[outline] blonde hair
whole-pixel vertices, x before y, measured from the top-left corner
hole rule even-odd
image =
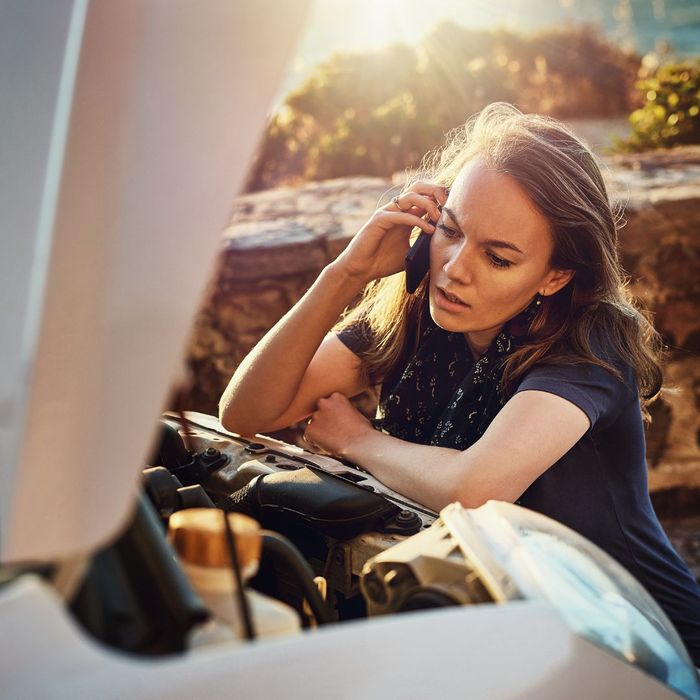
[[[593,362],[620,378],[618,369],[592,352],[589,338],[593,326],[604,326],[616,354],[634,369],[646,420],[649,416],[646,407],[660,392],[662,381],[660,359],[663,345],[646,312],[637,306],[627,287],[627,280],[619,260],[617,231],[621,223],[621,214],[612,207],[599,165],[590,150],[563,123],[549,117],[522,113],[507,103],[493,103],[473,117],[465,125],[448,133],[445,145],[426,155],[413,181],[421,179],[450,188],[464,166],[477,155],[496,171],[513,177],[529,195],[534,204],[549,221],[554,243],[550,264],[555,269],[575,271],[572,280],[556,294],[545,298],[523,344],[507,357],[503,366],[503,387],[509,395],[531,367],[538,363],[562,363]],[[374,342],[361,354],[365,371],[371,382],[378,383],[401,357],[416,350],[420,334],[420,324],[427,301],[427,277],[413,296],[405,292],[404,272],[368,284],[359,303],[336,324],[336,331],[362,320],[369,328]]]

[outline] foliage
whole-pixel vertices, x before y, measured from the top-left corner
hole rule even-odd
[[[649,68],[642,64],[636,88],[640,95],[642,106],[629,116],[633,131],[629,139],[618,141],[617,146],[619,150],[635,152],[648,149],[700,142],[700,60],[681,63],[673,63]]]
[[[440,144],[445,133],[491,102],[501,100],[512,102],[525,111],[535,111],[561,117],[604,116],[628,112],[632,108],[631,95],[639,60],[609,44],[592,28],[553,29],[527,37],[508,31],[467,29],[446,21],[438,25],[416,46],[397,44],[373,53],[336,53],[317,68],[302,85],[291,93],[269,124],[246,189],[250,191],[301,180],[322,179],[355,174],[386,176],[417,164],[424,153]]]

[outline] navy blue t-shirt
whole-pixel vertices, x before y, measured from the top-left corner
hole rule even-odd
[[[588,416],[591,426],[581,439],[559,460],[534,481],[518,500],[519,504],[553,518],[582,534],[616,559],[643,585],[673,622],[696,665],[700,667],[700,588],[685,563],[674,550],[654,512],[648,490],[644,432],[640,404],[632,369],[621,366],[624,382],[598,366],[589,363],[577,365],[543,365],[532,368],[515,391],[538,390],[557,395],[576,405]]]
[[[602,350],[605,344],[596,333],[592,339],[592,349],[597,356],[613,363],[622,375],[622,381],[605,369],[590,363],[570,365],[540,364],[531,369],[518,386],[515,393],[528,390],[544,391],[564,398],[580,408],[589,418],[590,428],[572,448],[528,487],[516,503],[557,520],[590,540],[622,564],[650,593],[671,620],[683,639],[696,666],[700,666],[700,588],[685,563],[675,551],[656,517],[648,491],[645,438],[639,397],[633,369]],[[371,341],[365,328],[358,324],[338,332],[339,339],[355,353],[360,354]],[[400,376],[409,358],[402,358],[382,386],[382,394]]]

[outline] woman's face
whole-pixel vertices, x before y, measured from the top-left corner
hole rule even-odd
[[[553,243],[548,221],[535,207],[522,187],[513,178],[490,169],[480,156],[466,164],[454,183],[431,241],[429,299],[431,315],[436,324],[445,330],[465,333],[473,349],[483,352],[505,322],[525,308],[538,291],[545,295],[556,293],[571,277],[571,272],[552,269],[549,265]]]

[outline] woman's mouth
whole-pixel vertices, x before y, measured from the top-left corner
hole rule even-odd
[[[439,287],[436,287],[436,302],[439,307],[449,311],[460,311],[470,306],[464,303],[457,297]]]

